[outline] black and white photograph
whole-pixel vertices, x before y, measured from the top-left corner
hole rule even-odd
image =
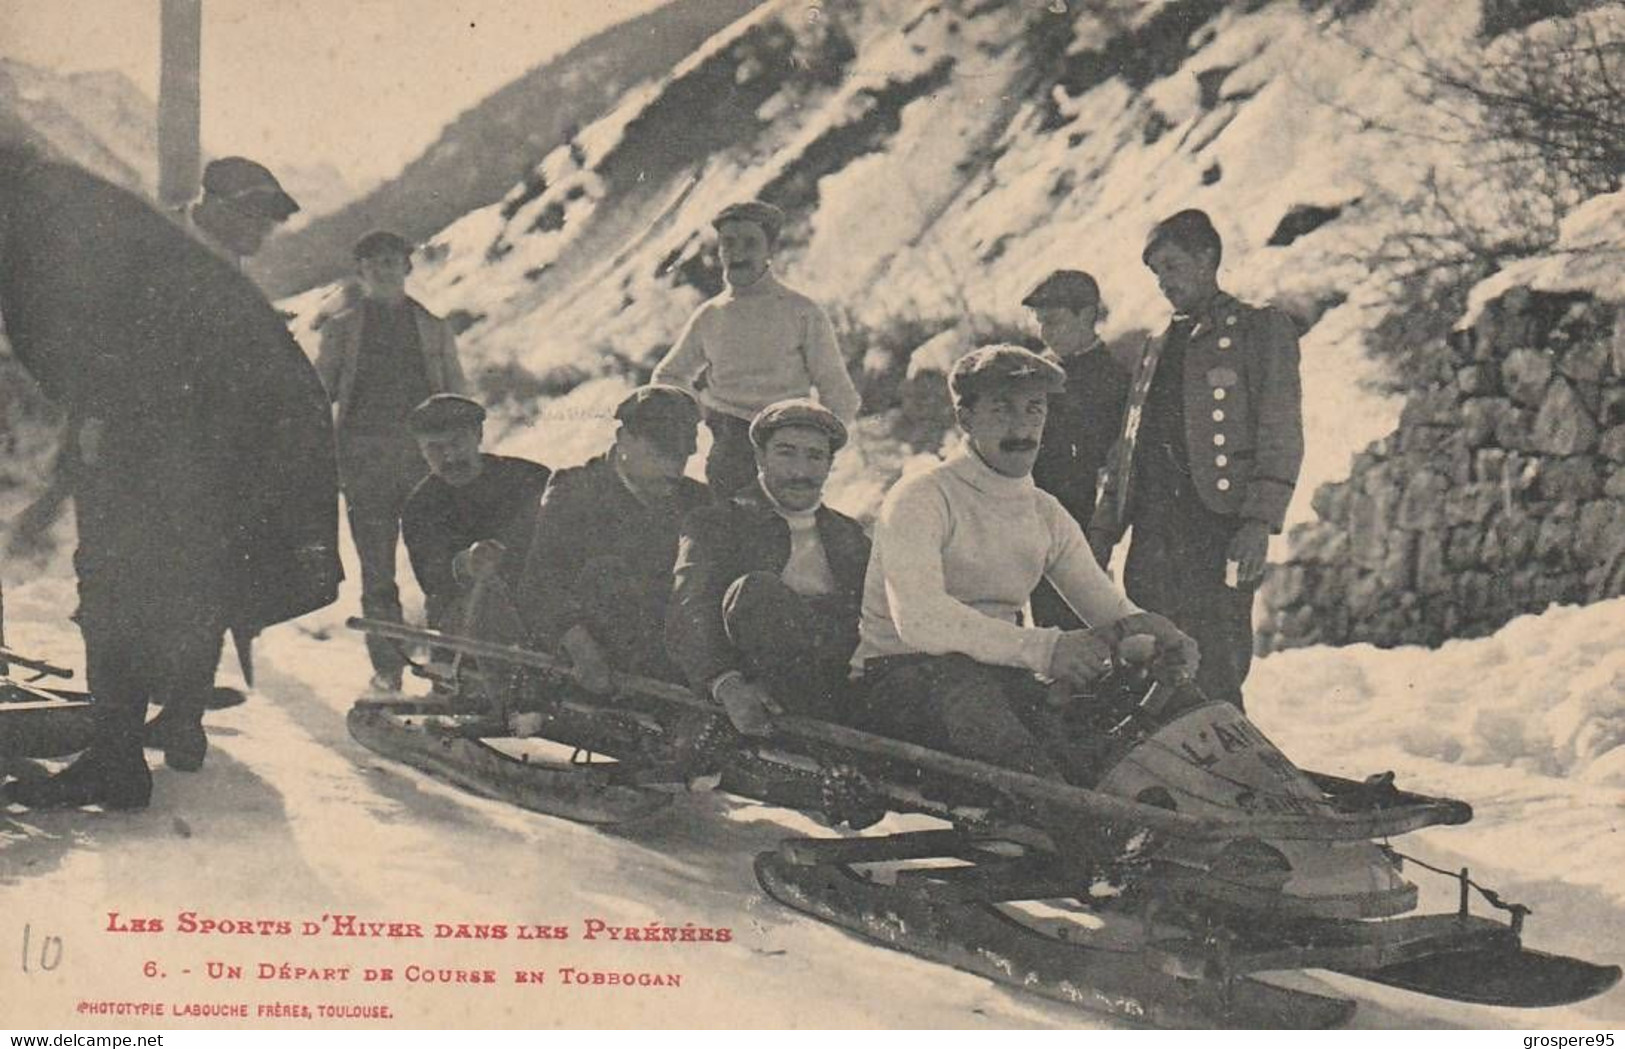
[[[1625,1018],[1625,7],[1616,0],[0,0],[0,1026],[21,1033],[608,1029],[1566,1031],[1608,1039]]]

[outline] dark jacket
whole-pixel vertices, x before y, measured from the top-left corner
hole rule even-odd
[[[1055,358],[1065,371],[1067,379],[1064,391],[1052,396],[1040,450],[1033,469],[1034,482],[1056,497],[1081,526],[1088,526],[1097,499],[1099,480],[1121,427],[1130,384],[1129,372],[1100,344],[1087,352]]]
[[[328,401],[316,373],[275,310],[250,280],[135,195],[69,165],[41,162],[22,151],[0,147],[0,305],[15,354],[77,425],[94,418],[104,427],[97,496],[104,513],[79,563],[105,566],[132,556],[157,566],[187,558],[208,561],[211,586],[199,593],[198,580],[155,570],[136,575],[120,570],[117,601],[127,605],[153,587],[172,591],[167,602],[212,601],[225,624],[247,633],[313,610],[335,599],[340,572],[337,550],[337,482]]]
[[[723,627],[723,596],[733,581],[751,571],[783,572],[791,552],[790,526],[774,509],[759,485],[753,485],[723,505],[707,505],[685,518],[674,571],[674,588],[666,619],[667,654],[684,670],[694,688],[707,695],[711,682],[727,671],[741,668]],[[822,505],[816,513],[816,527],[837,588],[831,599],[837,603],[839,620],[851,627],[850,650],[856,647],[860,605],[871,543],[856,520]]]
[[[507,549],[502,575],[512,588],[524,567],[540,499],[552,473],[545,466],[522,459],[483,453],[483,468],[477,479],[457,488],[431,474],[420,481],[402,511],[402,534],[415,575],[425,594],[428,625],[437,629],[447,626],[445,619],[462,588],[451,571],[454,556],[480,540],[499,540]]]
[[[1185,351],[1182,381],[1185,438],[1190,476],[1204,506],[1216,513],[1259,520],[1280,533],[1294,491],[1304,452],[1299,351],[1296,330],[1290,318],[1276,309],[1249,306],[1222,292],[1197,319]],[[1121,439],[1114,451],[1091,531],[1116,541],[1140,511],[1156,513],[1157,507],[1135,505],[1132,482],[1141,418],[1167,335],[1167,331],[1149,343],[1135,376]]]
[[[554,473],[541,500],[517,600],[532,641],[551,650],[572,627],[587,622],[587,610],[577,584],[589,563],[612,557],[624,565],[624,582],[661,604],[661,616],[670,587],[681,521],[688,512],[706,503],[710,495],[706,486],[687,477],[680,479],[674,499],[668,505],[646,506],[626,488],[607,453],[581,466]]]

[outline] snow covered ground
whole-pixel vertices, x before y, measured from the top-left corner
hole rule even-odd
[[[1101,1026],[1102,1019],[861,942],[764,899],[750,872],[750,858],[786,834],[816,831],[802,816],[714,794],[681,797],[666,815],[632,829],[594,830],[480,799],[373,755],[347,737],[343,714],[368,672],[361,641],[338,626],[357,599],[349,585],[338,606],[270,632],[259,643],[257,692],[247,705],[209,716],[211,750],[205,770],[192,776],[158,769],[152,808],[139,814],[0,812],[0,948],[14,952],[27,924],[37,954],[42,936],[61,936],[61,964],[49,973],[0,966],[0,1024],[27,1026],[186,1026],[207,1021],[79,1015],[79,1001],[389,1005],[394,1018],[344,1024],[546,1026],[550,1025],[1024,1027]],[[1625,937],[1625,843],[1615,831],[1625,799],[1625,655],[1616,642],[1621,602],[1521,619],[1490,639],[1453,643],[1438,652],[1309,649],[1262,659],[1251,681],[1250,709],[1261,727],[1302,764],[1354,776],[1393,768],[1402,785],[1470,799],[1478,812],[1472,825],[1417,833],[1399,846],[1445,868],[1462,867],[1534,908],[1527,941],[1537,947],[1613,962]],[[1562,1011],[1522,1012],[1455,1005],[1315,973],[1280,977],[1357,997],[1356,1027],[1593,1027],[1625,1024],[1625,990]],[[16,647],[72,664],[78,656],[67,565],[60,559],[48,572],[7,586],[8,638]],[[181,933],[173,924],[184,910],[215,918],[324,922],[325,914],[423,924],[430,937],[400,940]],[[689,924],[732,929],[731,943],[631,944],[581,938],[587,918],[614,925]],[[433,922],[569,925],[567,942],[433,940]],[[545,985],[446,986],[403,983],[405,967],[549,971]],[[560,969],[681,973],[681,988],[617,988],[558,984]],[[257,981],[260,963],[353,967],[349,983]],[[110,913],[164,919],[162,933],[106,932]],[[1451,908],[1455,890],[1438,879],[1422,882],[1427,905]],[[208,980],[208,963],[243,965],[247,980]],[[364,967],[395,967],[392,984],[359,982]]]

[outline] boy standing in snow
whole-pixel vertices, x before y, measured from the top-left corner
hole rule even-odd
[[[1148,346],[1134,379],[1123,433],[1090,528],[1090,540],[1102,562],[1130,524],[1134,534],[1125,569],[1126,592],[1139,604],[1168,616],[1196,638],[1204,658],[1196,682],[1209,697],[1242,706],[1242,686],[1252,661],[1252,596],[1263,575],[1270,534],[1281,532],[1304,452],[1298,341],[1292,321],[1277,309],[1251,307],[1222,292],[1215,281],[1223,245],[1207,214],[1193,208],[1166,218],[1153,229],[1142,255],[1175,312],[1171,325]]]
[[[1080,525],[1087,528],[1097,499],[1099,478],[1120,428],[1130,376],[1105,347],[1096,329],[1103,312],[1098,284],[1090,274],[1075,270],[1056,270],[1032,289],[1021,302],[1032,311],[1045,346],[1066,373],[1066,388],[1051,399],[1050,411],[1033,473],[1035,484],[1055,496]],[[1072,629],[1082,624],[1046,582],[1034,593],[1033,612],[1037,624]]]
[[[352,538],[360,564],[363,614],[370,618],[398,623],[402,617],[394,567],[403,505],[426,471],[421,453],[406,424],[409,413],[430,394],[468,392],[450,326],[406,294],[405,281],[411,270],[411,246],[397,234],[379,231],[363,236],[353,248],[363,296],[334,315],[318,319],[320,338],[316,368],[336,408],[338,462]],[[374,673],[369,691],[384,694],[400,691],[404,659],[390,641],[369,636],[367,642]]]
[[[755,414],[773,402],[810,396],[815,388],[821,402],[848,426],[855,420],[861,400],[848,374],[827,315],[812,299],[780,282],[770,268],[784,216],[774,205],[752,201],[728,206],[713,219],[727,290],[700,306],[671,350],[654,370],[651,382],[696,389],[713,442],[706,463],[706,478],[715,499],[724,501],[756,479],[756,461],[748,430]]]

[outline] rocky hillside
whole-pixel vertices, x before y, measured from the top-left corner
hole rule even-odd
[[[973,340],[1020,329],[1022,290],[1053,267],[1080,266],[1098,275],[1111,313],[1106,333],[1134,351],[1136,334],[1164,324],[1167,310],[1138,254],[1154,220],[1193,204],[1210,210],[1228,240],[1224,281],[1236,293],[1289,308],[1301,322],[1311,424],[1309,461],[1293,519],[1306,520],[1314,485],[1346,475],[1352,454],[1393,428],[1402,402],[1370,392],[1368,343],[1395,306],[1391,278],[1371,264],[1372,253],[1397,228],[1431,165],[1463,163],[1463,149],[1417,135],[1397,141],[1389,125],[1427,130],[1426,84],[1405,83],[1384,53],[1400,54],[1412,36],[1440,55],[1483,47],[1477,3],[1359,2],[1174,0],[1053,5],[973,0],[832,0],[816,6],[772,0],[704,43],[667,77],[638,89],[545,158],[501,200],[460,218],[430,240],[414,281],[425,300],[458,318],[468,352],[487,373],[490,395],[531,405],[517,416],[542,422],[514,438],[546,458],[575,435],[534,408],[592,378],[638,377],[660,356],[696,304],[720,286],[707,221],[724,202],[755,195],[779,203],[791,215],[779,268],[837,312],[849,351],[886,410],[914,347],[930,339],[939,363]]]
[[[1517,615],[1559,604],[1587,603],[1625,594],[1625,193],[1596,198],[1571,215],[1555,252],[1508,268],[1475,290],[1472,309],[1446,342],[1447,370],[1431,388],[1410,398],[1396,430],[1358,455],[1349,479],[1325,485],[1313,496],[1317,520],[1292,531],[1289,558],[1274,567],[1266,590],[1266,646],[1283,648],[1314,644],[1438,645],[1448,638],[1488,635]]]
[[[545,156],[609,110],[630,89],[665,74],[709,37],[750,10],[762,0],[672,0],[660,8],[596,34],[502,88],[448,124],[434,144],[396,176],[343,207],[269,243],[252,267],[258,279],[275,295],[287,295],[335,278],[348,270],[350,245],[370,228],[391,227],[414,239],[425,239],[469,211],[497,201]]]

